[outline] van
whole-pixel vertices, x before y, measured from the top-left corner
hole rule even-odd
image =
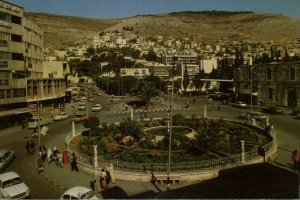
[[[28,122],[28,128],[38,128],[39,123],[38,121],[38,117],[33,117],[29,119]],[[50,118],[44,118],[40,117],[40,126],[51,124],[54,121]]]

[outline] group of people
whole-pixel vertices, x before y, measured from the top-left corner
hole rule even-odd
[[[30,141],[26,142],[25,149],[25,155],[27,156],[36,154],[35,153],[35,143],[32,141],[28,142]]]
[[[102,169],[101,175],[100,178],[100,184],[101,188],[106,189],[109,187],[109,184],[111,180],[111,176],[109,171],[106,169]]]

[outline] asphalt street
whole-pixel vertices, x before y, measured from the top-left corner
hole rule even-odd
[[[110,190],[102,191],[99,195],[105,198],[152,198],[156,197],[163,198],[197,198],[201,197],[208,198],[255,198],[280,197],[293,198],[298,197],[298,174],[291,169],[291,162],[290,158],[291,152],[295,149],[300,149],[300,136],[298,132],[300,128],[299,120],[295,120],[291,115],[272,115],[269,120],[273,123],[278,139],[279,147],[277,160],[267,165],[249,167],[227,171],[221,174],[219,179],[203,182],[182,183],[173,187],[172,193],[165,193],[166,189],[164,184],[158,187],[154,187],[151,183],[146,183],[119,181]],[[31,138],[32,130],[23,129],[19,126],[6,129],[0,130],[0,148],[11,149],[16,152],[16,158],[8,167],[5,171],[17,171],[31,190],[32,198],[44,199],[45,198],[58,198],[67,187],[79,184],[89,187],[89,180],[94,179],[93,175],[81,173],[70,173],[69,166],[65,166],[65,169],[59,169],[52,165],[45,166],[45,172],[43,176],[36,174],[35,156],[26,157],[24,151],[26,141],[34,140],[37,145],[38,141],[37,138]],[[174,114],[179,113],[186,115],[194,115],[203,116],[204,105],[207,105],[207,116],[236,119],[239,114],[246,113],[247,109],[234,108],[228,105],[221,105],[220,110],[213,110],[211,104],[207,104],[203,98],[196,97],[194,103],[192,98],[189,99],[189,109],[185,109],[186,98],[177,96],[174,99]],[[129,99],[115,97],[111,103],[111,97],[103,96],[95,97],[95,102],[89,104],[90,108],[96,103],[101,103],[103,106],[103,110],[92,114],[99,116],[101,123],[112,123],[130,117],[130,112],[123,112],[124,106]],[[42,144],[52,148],[55,146],[62,151],[64,147],[65,136],[71,131],[71,118],[67,120],[56,122],[49,126],[49,130],[46,136],[41,136]],[[168,108],[167,95],[165,95],[161,105],[158,109],[149,108],[148,117],[166,117]],[[255,186],[256,181],[260,180],[269,187],[263,186],[265,193]],[[242,178],[247,178],[245,188],[241,190],[241,181],[246,181],[240,179],[242,173]],[[71,106],[67,104],[66,108],[67,112],[72,113],[73,111]],[[139,112],[134,112],[134,119],[139,118]],[[232,189],[227,189],[227,193],[223,191],[231,184]],[[269,180],[268,174],[274,176],[273,180]],[[106,104],[110,107],[109,111],[105,110]],[[273,196],[271,194],[273,189],[277,189]],[[246,188],[253,188],[248,191]],[[253,192],[252,190],[258,191],[258,193]]]

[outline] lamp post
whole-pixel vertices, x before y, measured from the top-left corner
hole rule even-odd
[[[168,162],[167,179],[167,191],[170,191],[170,182],[171,164],[171,151],[172,137],[173,119],[173,105],[174,87],[174,73],[175,63],[174,66],[172,69],[172,74],[171,83],[172,81],[171,88],[171,96],[170,113],[170,121],[168,125],[169,135],[169,141],[168,158]]]
[[[252,95],[253,85],[253,72],[252,74],[253,70],[253,68],[256,66],[252,66],[250,69],[250,89],[251,87],[250,92],[250,108],[252,113],[253,109],[253,99]]]

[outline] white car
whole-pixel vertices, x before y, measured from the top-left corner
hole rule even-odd
[[[102,106],[99,104],[95,104],[93,108],[92,107],[92,112],[97,112],[101,110]]]
[[[78,110],[85,110],[86,108],[86,103],[84,102],[80,102],[79,105]]]
[[[56,116],[55,115],[54,120],[57,121],[61,120],[66,119],[68,118],[68,114],[65,112],[61,112]]]
[[[233,108],[234,107],[245,108],[247,107],[247,104],[243,102],[239,102],[241,101],[234,103],[232,103]]]
[[[76,186],[69,189],[62,194],[60,198],[61,200],[64,199],[85,199],[97,200],[101,199],[97,197],[91,189],[80,186]]]
[[[15,152],[14,151],[4,150],[0,150],[0,173],[4,171],[5,167],[10,163],[15,156]]]
[[[8,172],[0,174],[0,199],[24,199],[30,196],[30,190],[26,184],[24,183],[23,182],[20,177],[16,172]]]

